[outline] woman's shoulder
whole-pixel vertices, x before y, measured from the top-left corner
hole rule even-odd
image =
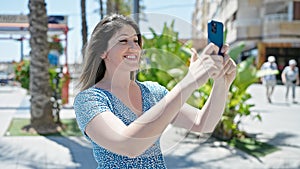
[[[152,81],[136,81],[139,83],[147,86],[150,85],[156,85],[159,83]]]
[[[79,92],[75,97],[74,102],[74,103],[79,102],[86,101],[94,99],[102,99],[107,98],[106,93],[105,95],[105,90],[101,89],[102,88],[97,88],[93,86],[89,88]]]
[[[151,90],[152,89],[165,88],[165,87],[161,85],[157,82],[151,81],[145,81],[141,82],[137,81],[138,83],[150,89]]]
[[[144,90],[143,88],[142,86],[142,91],[143,89],[145,93],[147,91],[150,93],[158,100],[162,99],[165,95],[169,92],[167,88],[161,85],[157,82],[149,81],[146,81],[142,82],[138,82],[143,86],[144,86]],[[146,87],[146,91],[145,89]]]
[[[104,93],[104,90],[100,88],[97,88],[94,86],[91,87],[86,89],[79,92],[76,96],[77,97],[83,95],[96,95]]]

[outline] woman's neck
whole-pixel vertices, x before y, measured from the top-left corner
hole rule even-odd
[[[119,73],[121,72],[115,73],[110,73],[106,72],[102,80],[97,83],[98,85],[99,83],[100,87],[106,88],[110,90],[117,89],[128,89],[133,80],[130,77],[130,72],[125,72]]]

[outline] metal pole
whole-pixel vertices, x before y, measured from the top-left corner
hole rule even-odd
[[[21,60],[19,61],[23,61],[24,57],[24,53],[23,44],[23,37],[20,38],[21,48]]]
[[[139,23],[139,0],[134,0],[133,3],[133,9],[134,19],[138,25]]]

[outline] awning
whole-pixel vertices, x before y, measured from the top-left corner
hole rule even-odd
[[[6,34],[21,35],[25,35],[29,34],[28,28],[29,26],[29,21],[27,15],[0,15],[0,34]],[[48,34],[54,34],[58,35],[63,34],[67,34],[68,30],[68,26],[67,21],[68,17],[67,16],[57,15],[50,15],[52,16],[48,16]]]

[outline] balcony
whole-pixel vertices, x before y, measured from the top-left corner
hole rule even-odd
[[[291,20],[288,14],[287,13],[284,13],[280,14],[271,14],[264,16],[264,19],[263,19],[265,23],[272,22],[276,22],[289,21]]]
[[[264,0],[263,3],[266,4],[275,3],[282,2],[286,2],[286,0]]]
[[[290,21],[292,22],[286,21],[282,21],[278,22],[265,22],[263,25],[263,39],[273,39],[277,38],[284,39],[300,39],[300,21]]]

